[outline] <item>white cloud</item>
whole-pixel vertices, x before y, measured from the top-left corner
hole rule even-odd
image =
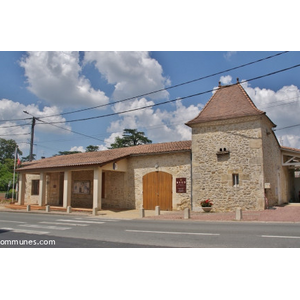
[[[225,76],[221,76],[220,78],[220,82],[224,85],[227,85],[232,84],[232,77],[229,75]]]
[[[53,117],[42,119],[48,122],[63,122],[67,121],[60,115],[59,116],[60,110],[56,107],[44,107],[42,111],[36,105],[32,104],[26,106],[18,102],[6,99],[2,99],[0,102],[0,120],[7,120],[22,119],[29,118],[28,120],[18,121],[0,122],[0,137],[7,139],[13,138],[19,145],[21,149],[27,149],[30,138],[30,135],[27,134],[31,132],[31,116],[27,115],[22,111],[26,111],[36,117],[43,117],[49,115],[58,115]],[[54,132],[60,134],[64,133],[68,133],[68,131],[59,129],[53,126],[45,124],[39,124],[40,122],[36,120],[35,132],[38,132],[46,134],[52,133]],[[64,123],[57,125],[63,128],[69,130],[70,126]]]
[[[236,54],[238,52],[236,51],[229,51],[227,52],[223,55],[226,60],[230,60],[232,56]]]
[[[81,66],[79,64],[79,52],[29,52],[28,55],[21,60],[20,65],[24,68],[28,83],[28,89],[38,97],[47,101],[48,103],[56,105],[60,107],[73,106],[95,106],[108,103],[108,99],[102,91],[93,89],[89,80],[80,74],[81,70]]]
[[[162,75],[163,71],[162,67],[155,59],[151,58],[148,52],[137,52],[139,51],[131,52],[127,51],[117,52],[102,52],[86,52],[84,59],[85,63],[95,63],[95,66],[105,78],[109,84],[113,84],[115,88],[113,94],[113,98],[118,100],[143,94],[149,92],[161,89],[170,84],[170,80]],[[147,96],[152,99],[165,98],[169,95],[167,91],[164,91]]]
[[[72,147],[71,147],[70,151],[73,151],[86,152],[85,148],[82,146],[74,146]]]
[[[185,140],[191,139],[191,130],[184,123],[197,116],[203,106],[202,104],[197,106],[191,105],[188,107],[184,106],[179,99],[173,106],[174,109],[169,111],[160,109],[148,108],[120,115],[121,118],[116,121],[112,122],[107,132],[112,132],[111,136],[105,140],[108,147],[114,141],[116,136],[122,136],[123,130],[126,128],[137,128],[142,131],[145,131],[145,135],[154,142],[163,142]],[[145,98],[141,98],[125,102],[127,103],[118,103],[115,108],[116,111],[121,111],[126,108],[128,110],[153,104],[153,101],[146,100]]]
[[[283,146],[286,146],[300,149],[299,127],[290,128],[285,130],[278,130],[288,126],[299,124],[300,100],[300,91],[297,86],[292,85],[283,87],[277,91],[274,91],[270,89],[261,89],[258,87],[253,88],[246,82],[242,83],[242,84],[248,94],[258,108],[266,112],[268,117],[277,125],[278,132],[275,127],[275,132],[277,136],[279,141],[282,141]]]

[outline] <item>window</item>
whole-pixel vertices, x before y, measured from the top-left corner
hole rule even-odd
[[[39,180],[32,180],[31,195],[39,195]]]
[[[238,187],[239,185],[239,174],[234,174],[232,175],[233,183],[233,187]]]

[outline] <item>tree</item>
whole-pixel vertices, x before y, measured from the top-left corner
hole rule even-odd
[[[22,155],[22,151],[19,150],[18,147],[17,143],[13,140],[12,139],[8,140],[7,140],[0,138],[0,163],[4,164],[5,163],[5,159],[14,159],[15,157],[15,150],[17,147],[17,151],[19,155]]]
[[[80,151],[59,151],[59,153],[52,156],[56,156],[67,155],[72,154],[83,153]]]
[[[146,137],[144,132],[137,131],[137,129],[124,129],[123,133],[123,137],[116,137],[115,139],[115,143],[112,143],[110,148],[112,149],[117,148],[127,147],[145,144],[149,144],[153,142],[152,141]]]
[[[99,146],[96,146],[90,145],[86,147],[86,152],[95,152],[99,150]]]
[[[8,183],[13,181],[14,164],[15,156],[15,149],[17,148],[18,155],[22,155],[22,153],[18,148],[18,147],[17,143],[13,140],[7,140],[0,138],[0,190],[2,191],[6,191],[7,189]],[[15,178],[15,183],[16,181],[16,176]]]
[[[24,162],[29,162],[30,160],[30,155],[29,155],[25,157],[22,157],[21,161]],[[32,159],[35,160],[36,154],[31,155],[33,156]]]

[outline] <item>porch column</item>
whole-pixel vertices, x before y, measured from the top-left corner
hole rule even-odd
[[[72,172],[70,171],[65,171],[64,174],[64,178],[63,195],[63,207],[66,208],[69,206],[71,206],[71,178]]]
[[[39,190],[39,200],[38,202],[39,206],[43,206],[45,205],[46,191],[46,173],[42,172],[41,174],[40,172]]]
[[[93,209],[96,208],[97,210],[101,210],[101,205],[102,187],[102,170],[100,167],[96,167],[94,170],[93,190]]]
[[[20,173],[19,176],[19,183],[18,200],[18,204],[20,205],[24,205],[25,195],[25,183],[26,177],[25,177],[26,175],[22,173]]]

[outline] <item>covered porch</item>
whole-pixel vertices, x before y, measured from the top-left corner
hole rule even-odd
[[[300,203],[300,151],[297,149],[290,148],[286,147],[282,147],[282,166],[285,167],[286,171],[287,171],[289,176],[288,175],[289,181],[288,179],[289,193],[289,202],[292,203]]]
[[[97,165],[91,166],[84,166],[61,169],[55,168],[39,170],[39,173],[35,170],[20,172],[19,177],[18,203],[20,206],[27,205],[33,205],[41,207],[48,205],[55,208],[60,208],[67,209],[67,207],[95,210],[97,211],[103,208],[122,208],[122,201],[124,198],[124,179],[127,169],[127,163],[126,159],[121,159],[123,160],[111,162],[101,166]]]

